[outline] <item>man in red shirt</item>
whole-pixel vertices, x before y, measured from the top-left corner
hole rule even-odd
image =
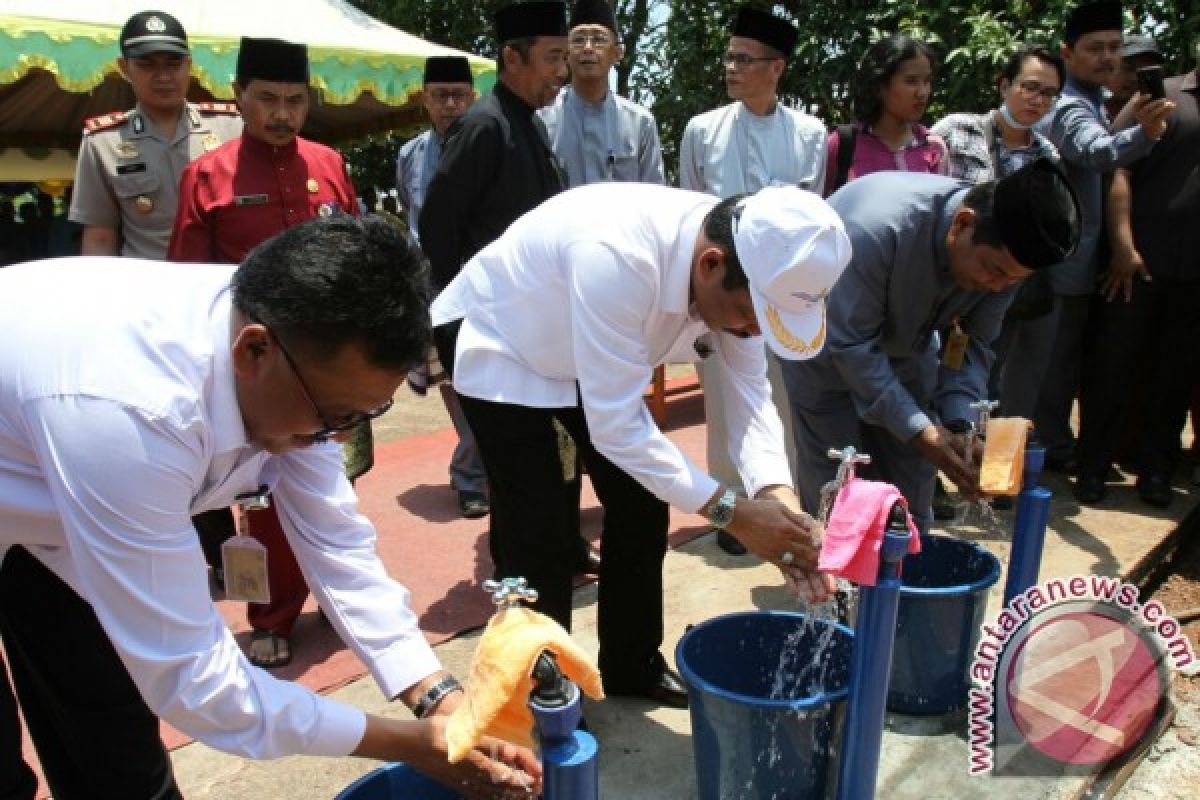
[[[170,261],[213,263],[240,263],[251,249],[286,228],[312,218],[337,213],[358,214],[357,196],[341,156],[329,147],[299,137],[309,106],[307,46],[278,40],[242,38],[234,88],[245,125],[243,135],[191,162],[182,175],[179,202],[167,256]],[[254,630],[249,658],[257,667],[283,667],[292,660],[289,637],[309,591],[273,508],[250,514],[250,533],[266,547],[271,603],[248,605],[248,622]]]
[[[286,228],[313,217],[338,212],[358,214],[356,192],[346,172],[344,161],[335,150],[297,136],[309,109],[307,47],[278,40],[242,38],[234,90],[245,126],[242,136],[193,161],[183,173],[178,206],[167,257],[171,261],[239,263],[251,248]]]

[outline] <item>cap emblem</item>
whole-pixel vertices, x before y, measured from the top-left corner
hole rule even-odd
[[[163,33],[166,29],[166,24],[162,19],[156,16],[152,16],[146,19],[145,24],[146,31],[147,30],[154,33]]]

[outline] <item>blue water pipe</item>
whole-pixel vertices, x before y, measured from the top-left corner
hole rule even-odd
[[[579,728],[582,717],[581,693],[578,686],[564,676],[549,652],[540,656],[533,672],[537,687],[530,697],[530,704],[540,741],[544,776],[543,800],[595,800],[598,796],[598,746],[594,735]]]
[[[881,546],[878,579],[875,586],[860,587],[850,678],[851,691],[848,699],[837,788],[837,800],[871,800],[874,796],[882,742],[886,702],[896,627],[900,586],[900,564],[909,547],[911,535],[908,526],[908,516],[903,503],[897,502],[892,508]]]
[[[1045,462],[1045,449],[1033,443],[1026,447],[1022,489],[1017,499],[1013,538],[1004,593],[1004,606],[1008,605],[1012,599],[1037,583],[1039,575],[1052,496],[1052,492],[1038,484]]]

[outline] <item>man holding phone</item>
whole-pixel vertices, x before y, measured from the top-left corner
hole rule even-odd
[[[1146,157],[1115,172],[1108,196],[1108,233],[1113,254],[1095,306],[1094,348],[1085,362],[1079,449],[1081,476],[1104,476],[1114,458],[1115,433],[1130,410],[1129,378],[1137,371],[1139,362],[1146,366],[1144,378],[1137,383],[1142,407],[1137,455],[1138,493],[1144,503],[1163,508],[1172,502],[1171,478],[1179,453],[1180,434],[1200,358],[1194,345],[1200,336],[1200,236],[1195,223],[1200,215],[1200,93],[1196,68],[1156,86],[1153,73],[1138,71],[1143,95],[1160,89],[1175,110],[1159,143]],[[1200,61],[1200,39],[1196,39],[1194,56]]]
[[[1080,204],[1082,232],[1078,247],[1068,259],[1052,268],[1051,280],[1056,302],[1051,313],[1031,323],[1049,350],[1020,355],[1026,359],[1048,358],[1034,417],[1036,426],[1047,451],[1047,469],[1070,470],[1074,459],[1074,437],[1069,423],[1079,379],[1084,335],[1098,270],[1097,246],[1102,228],[1104,175],[1118,167],[1127,166],[1147,154],[1164,131],[1171,104],[1140,97],[1135,106],[1136,127],[1113,132],[1103,109],[1103,88],[1117,70],[1123,43],[1121,5],[1117,2],[1095,2],[1077,6],[1066,17],[1061,51],[1067,75],[1063,90],[1053,110],[1042,118],[1035,128],[1056,146]],[[1096,502],[1103,493],[1103,481],[1098,484],[1090,477],[1076,486],[1076,497],[1082,502]]]

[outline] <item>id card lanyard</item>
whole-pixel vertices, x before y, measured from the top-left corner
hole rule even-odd
[[[234,517],[236,535],[222,543],[222,559],[224,570],[226,599],[265,604],[270,602],[270,592],[267,565],[267,550],[262,544],[250,535],[249,514],[264,511],[270,507],[270,495],[267,487],[264,483],[257,491],[238,495],[232,508]]]

